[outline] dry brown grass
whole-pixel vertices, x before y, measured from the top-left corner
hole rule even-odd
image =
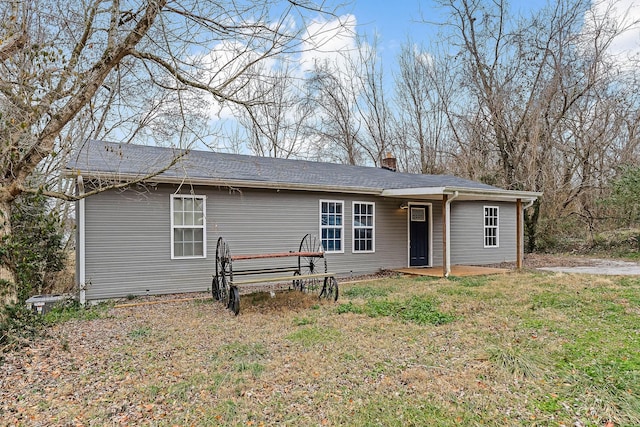
[[[291,291],[278,292],[273,299],[268,293],[241,296],[241,311],[238,318],[210,299],[114,309],[110,308],[101,320],[71,321],[54,326],[49,336],[22,353],[9,354],[0,369],[0,418],[17,425],[425,425],[597,425],[610,419],[623,426],[640,419],[640,409],[628,406],[638,401],[639,389],[628,380],[640,372],[631,350],[639,342],[640,324],[628,324],[638,307],[640,283],[604,277],[513,273],[504,276],[449,281],[400,278],[343,286],[341,299],[335,304]],[[356,308],[366,305],[368,298],[347,293],[351,287],[382,289],[381,299],[398,300],[417,295],[436,299],[440,311],[454,314],[457,320],[440,326],[419,325],[389,317],[371,317],[351,312],[337,313],[340,304],[350,301]],[[631,371],[614,378],[608,373],[586,379],[583,372],[592,372],[600,363],[578,355],[596,350],[585,343],[573,353],[574,344],[593,336],[593,346],[599,346],[597,330],[614,340],[624,336],[627,342],[612,342],[613,350],[606,358],[632,364]],[[621,390],[608,389],[601,378],[627,385]],[[607,306],[620,318],[607,320]],[[589,320],[602,322],[592,330]],[[573,368],[562,366],[569,357]]]

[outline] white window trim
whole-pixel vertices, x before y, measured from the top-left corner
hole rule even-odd
[[[491,206],[487,205],[483,207],[483,242],[484,248],[490,249],[491,248],[499,248],[499,236],[500,234],[499,229],[500,229],[499,225],[500,223],[499,206]],[[492,226],[486,226],[486,218],[485,211],[487,208],[491,209],[495,209],[496,213],[496,223],[495,227],[496,233],[496,245],[487,245],[486,242],[486,230],[489,228],[495,228]]]
[[[342,221],[340,226],[341,234],[340,232],[341,249],[331,251],[326,248],[323,248],[326,253],[345,253],[344,245],[345,246],[344,226],[346,214],[344,206],[344,200],[336,200],[321,199],[319,202],[319,214],[318,218],[319,228],[319,238],[322,243],[322,228],[323,230],[322,221],[322,203],[339,203],[342,207]],[[333,226],[330,228],[339,228],[334,226]]]
[[[352,224],[352,243],[351,252],[354,254],[360,254],[375,253],[376,230],[375,227],[376,218],[375,213],[375,202],[359,201],[352,201],[352,210],[351,214]],[[355,222],[355,204],[364,204],[373,206],[372,213],[372,227],[356,227]],[[356,228],[361,229],[367,229],[371,228],[372,232],[372,250],[356,250],[355,247],[356,234],[355,232]]]
[[[170,200],[170,211],[171,225],[170,229],[171,251],[171,259],[181,260],[188,259],[205,259],[207,256],[207,238],[206,233],[207,229],[206,224],[206,195],[194,195],[172,194]],[[183,256],[175,256],[174,251],[174,230],[176,227],[174,224],[174,199],[179,198],[185,199],[189,198],[194,199],[202,199],[203,203],[203,222],[202,226],[178,226],[181,228],[203,229],[203,255]]]

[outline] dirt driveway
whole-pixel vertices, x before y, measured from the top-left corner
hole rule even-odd
[[[536,254],[525,257],[525,266],[536,269],[545,271],[586,274],[611,275],[636,275],[640,276],[640,263],[629,261],[571,256],[542,255]]]

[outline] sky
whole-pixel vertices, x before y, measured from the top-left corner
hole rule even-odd
[[[338,11],[342,17],[349,15],[354,24],[355,31],[359,34],[369,36],[378,35],[378,52],[381,58],[386,73],[392,72],[401,46],[409,38],[416,43],[427,43],[436,36],[436,29],[431,25],[425,24],[424,20],[443,22],[442,10],[431,0],[352,0]],[[593,7],[601,13],[609,7],[613,8],[618,20],[640,20],[640,0],[594,0]],[[640,52],[640,26],[636,26],[634,30],[625,33],[611,48],[619,51],[630,50],[634,52]],[[546,4],[546,0],[511,0],[512,9],[515,14],[521,13],[525,15],[542,7]],[[348,36],[342,40],[346,47],[352,44]]]
[[[329,0],[325,3],[329,6],[341,4],[335,17],[325,15],[307,23],[306,37],[311,43],[302,46],[300,56],[295,58],[298,68],[294,71],[301,77],[307,76],[316,60],[328,60],[335,65],[345,61],[340,53],[356,51],[356,35],[366,36],[366,40],[370,41],[377,36],[377,51],[382,65],[386,89],[393,91],[394,75],[397,71],[397,58],[402,46],[410,39],[415,44],[426,46],[437,38],[437,27],[424,22],[444,22],[446,11],[438,7],[435,0],[344,0]],[[592,9],[601,14],[611,7],[619,22],[636,20],[640,23],[640,0],[593,0]],[[640,54],[640,24],[622,35],[611,48],[617,52]],[[547,0],[511,0],[512,15],[528,16],[547,5]],[[215,118],[234,120],[234,112],[227,107],[218,108],[214,107]]]

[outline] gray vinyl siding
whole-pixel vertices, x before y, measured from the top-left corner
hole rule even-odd
[[[221,236],[228,242],[232,255],[297,251],[304,235],[310,233],[320,236],[320,200],[344,201],[344,253],[327,253],[326,258],[329,271],[343,277],[370,273],[408,266],[408,210],[399,209],[403,200],[352,194],[246,189],[230,190],[226,188],[200,187],[183,187],[182,193],[206,196],[206,259],[171,259],[171,223],[170,212],[171,194],[176,191],[176,186],[161,185],[141,190],[109,191],[87,198],[85,203],[86,263],[87,301],[132,295],[161,294],[205,291],[210,289],[212,276],[215,270],[216,239]],[[479,265],[516,260],[515,205],[510,203],[454,201],[451,205],[451,264]],[[375,253],[352,253],[352,201],[375,203]],[[431,207],[431,242],[432,266],[442,266],[442,201],[436,200],[428,203]],[[483,209],[484,205],[499,206],[499,248],[483,248]],[[274,266],[297,266],[297,257],[289,258],[242,261],[234,261],[233,270]]]
[[[328,270],[342,276],[372,273],[382,269],[404,267],[407,263],[407,232],[406,211],[399,209],[399,202],[393,199],[347,194],[245,189],[234,190],[203,187],[193,189],[192,194],[206,196],[207,256],[203,259],[171,259],[171,232],[170,209],[171,195],[176,189],[172,186],[158,186],[143,190],[109,191],[87,198],[85,207],[87,300],[92,300],[137,295],[203,291],[210,289],[212,275],[215,270],[215,255],[217,238],[221,236],[228,242],[232,255],[277,252],[297,251],[304,235],[308,233],[319,235],[319,200],[338,200],[344,202],[344,253],[326,255]],[[354,201],[375,202],[375,253],[352,253],[352,203]],[[296,257],[268,260],[234,261],[234,270],[274,265],[295,266],[298,262]],[[184,194],[189,194],[192,188],[185,188]]]
[[[210,269],[211,261],[207,259],[190,259],[177,262],[171,259],[171,246],[170,198],[167,192],[152,189],[144,192],[130,190],[122,192],[110,191],[88,198],[85,205],[86,263],[86,277],[87,287],[86,296],[88,300],[137,295],[198,291],[206,290],[207,286],[202,280]]]
[[[478,265],[498,263],[508,261],[516,261],[516,209],[514,203],[494,202],[471,202],[467,201],[457,202],[453,201],[451,205],[451,229],[450,233],[451,245],[451,265]],[[495,248],[484,248],[484,206],[499,206],[498,230],[499,236],[499,246]]]
[[[438,200],[432,202],[432,207],[433,211],[432,216],[432,225],[433,229],[432,236],[432,256],[433,262],[431,266],[441,266],[443,263],[443,252],[442,245],[443,241],[442,234],[443,227],[442,220],[442,201]]]

